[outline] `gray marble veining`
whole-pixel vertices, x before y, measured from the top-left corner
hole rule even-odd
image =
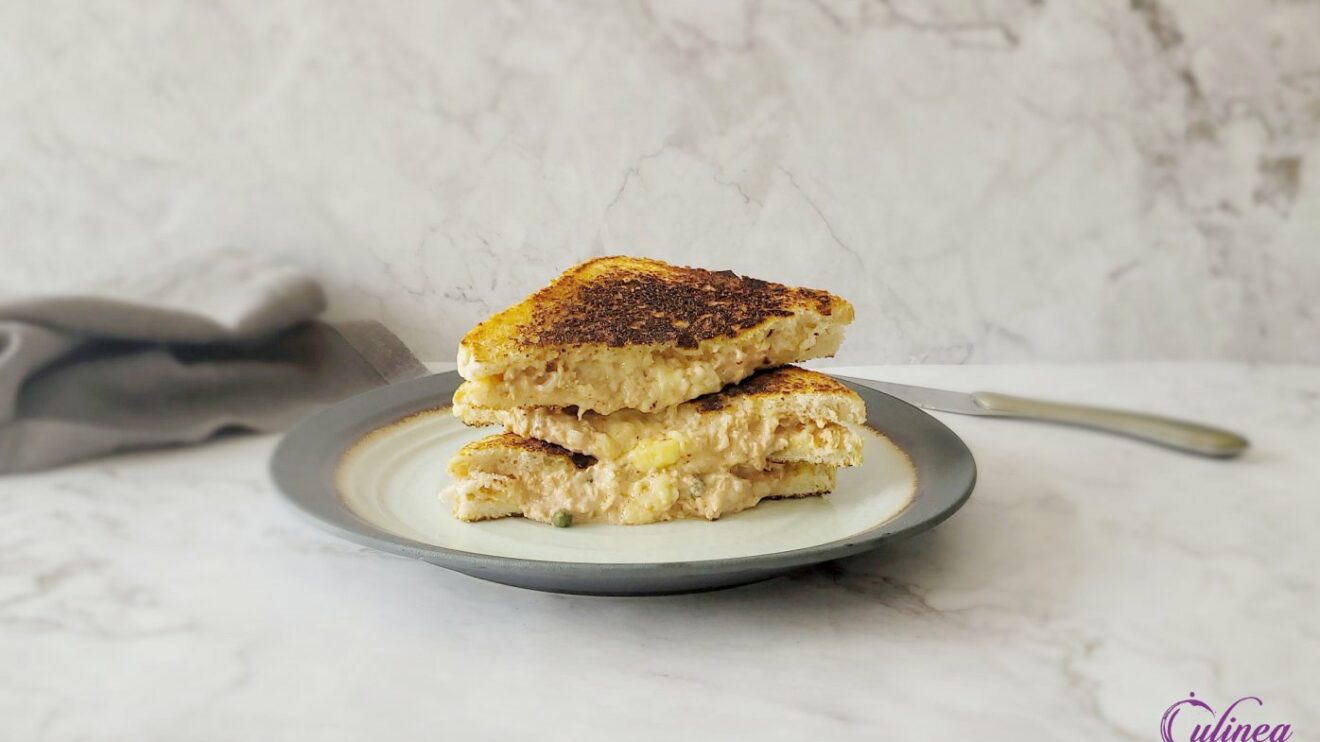
[[[315,270],[327,283],[336,316],[381,318],[426,357],[448,357],[463,330],[587,255],[630,252],[829,288],[855,301],[861,321],[841,355],[842,362],[937,362],[1173,358],[1320,361],[1320,249],[1320,4],[1307,2],[1172,2],[1164,0],[929,2],[861,0],[589,3],[422,2],[324,3],[299,0],[276,4],[14,4],[0,29],[0,222],[5,225],[3,285],[49,283],[133,266],[158,254],[227,245],[280,254]]]

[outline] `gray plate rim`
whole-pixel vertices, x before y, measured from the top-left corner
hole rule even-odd
[[[890,395],[851,380],[839,380],[861,395],[867,406],[867,425],[883,433],[910,457],[917,472],[916,491],[910,504],[894,518],[846,538],[794,550],[738,557],[694,561],[607,563],[550,561],[474,553],[423,543],[385,531],[359,517],[343,502],[333,478],[341,456],[365,434],[422,411],[448,405],[462,378],[453,370],[367,391],[311,415],[288,432],[273,451],[269,471],[283,499],[324,529],[350,541],[386,552],[423,560],[470,574],[520,573],[560,577],[608,573],[616,577],[709,574],[770,573],[841,558],[875,548],[882,542],[913,535],[942,523],[965,503],[975,487],[977,472],[974,458],[962,439],[936,418]]]

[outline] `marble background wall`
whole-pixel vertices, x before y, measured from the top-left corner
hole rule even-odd
[[[448,358],[464,329],[588,255],[629,252],[832,289],[855,302],[860,316],[841,359],[850,362],[934,362],[1172,358],[1320,360],[1320,2],[1202,1],[787,0],[586,2],[323,2],[20,2],[0,2],[0,286],[52,286],[97,272],[132,270],[165,256],[225,245],[284,255],[323,276],[337,317],[380,317],[426,357]]]

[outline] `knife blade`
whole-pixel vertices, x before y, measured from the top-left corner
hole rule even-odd
[[[1245,437],[1228,430],[1160,415],[1036,399],[982,391],[965,393],[887,382],[837,376],[841,380],[887,393],[910,404],[927,409],[969,415],[1017,418],[1077,426],[1135,438],[1190,453],[1217,458],[1229,458],[1242,454],[1251,445]]]

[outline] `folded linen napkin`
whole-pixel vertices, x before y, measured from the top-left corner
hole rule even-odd
[[[223,429],[278,430],[288,427],[318,407],[372,387],[422,375],[426,369],[388,329],[372,321],[332,326],[312,319],[324,309],[325,299],[316,281],[296,268],[232,251],[221,251],[177,262],[147,273],[83,287],[70,293],[0,297],[0,473],[32,471],[125,449],[202,440]]]

